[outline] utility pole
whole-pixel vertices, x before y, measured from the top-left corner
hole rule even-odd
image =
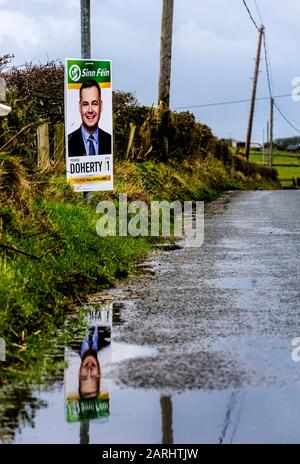
[[[263,167],[265,164],[265,129],[263,129],[263,144],[262,153],[262,157]]]
[[[81,59],[91,59],[91,38],[90,15],[90,0],[81,0]],[[87,203],[90,203],[93,195],[92,192],[84,192],[84,197]]]
[[[270,100],[270,153],[269,162],[269,166],[272,167],[273,163],[273,128],[274,110],[274,100],[272,97]]]
[[[170,91],[171,69],[172,45],[173,18],[174,6],[174,0],[163,0],[162,14],[161,33],[160,60],[159,88],[159,92],[158,105],[159,105],[161,101],[168,107],[170,106]]]
[[[255,69],[253,83],[253,87],[249,119],[247,134],[246,144],[245,151],[246,159],[249,160],[250,150],[251,139],[252,133],[253,121],[255,106],[257,86],[261,53],[262,39],[265,27],[262,24],[259,31],[259,37],[257,51]]]
[[[81,0],[81,58],[86,59],[90,59],[91,57],[91,39],[90,16],[90,0]]]
[[[163,445],[167,444],[169,445],[174,444],[173,425],[173,416],[172,397],[168,396],[161,396],[160,400],[162,420],[162,443]]]

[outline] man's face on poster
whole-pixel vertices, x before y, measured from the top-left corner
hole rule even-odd
[[[88,88],[82,89],[81,96],[79,104],[79,110],[81,115],[83,127],[89,132],[92,133],[97,129],[101,114],[102,110],[102,102],[97,87],[90,87]]]
[[[101,376],[100,366],[94,356],[88,355],[84,360],[81,365],[79,372],[79,388],[82,398],[95,398],[99,392],[100,382],[100,374]]]

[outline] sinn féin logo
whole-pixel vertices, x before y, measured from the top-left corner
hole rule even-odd
[[[72,81],[77,82],[81,77],[81,70],[79,66],[75,64],[71,66],[69,70],[69,76]]]

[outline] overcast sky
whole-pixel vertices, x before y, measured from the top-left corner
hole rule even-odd
[[[175,0],[171,97],[171,108],[249,98],[251,93],[258,34],[247,13],[242,0]],[[91,0],[92,16],[92,54],[94,58],[109,58],[113,60],[113,88],[134,92],[141,104],[149,105],[157,103],[161,12],[162,0]],[[18,65],[31,61],[36,63],[68,57],[80,57],[80,0],[0,0],[0,54],[13,53],[15,57],[13,64]],[[288,94],[292,92],[292,80],[300,74],[300,34],[299,30],[300,0],[256,0],[265,26],[269,45],[274,91],[274,95]],[[193,109],[194,113],[199,120],[209,125],[217,136],[245,140],[249,107],[249,102],[235,105]],[[266,126],[269,112],[269,101],[257,102],[254,126],[253,141],[261,142],[263,130]],[[276,100],[295,125],[300,129],[300,102],[294,102],[291,97]],[[276,110],[274,137],[300,135],[286,123]],[[264,61],[262,59],[258,90],[258,97],[268,96],[268,91]],[[253,0],[246,0],[257,23],[262,24]]]

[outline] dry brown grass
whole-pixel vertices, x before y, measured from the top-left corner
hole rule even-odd
[[[4,152],[0,154],[0,195],[1,199],[11,201],[15,201],[23,203],[30,203],[31,191],[30,182],[29,182],[26,169],[22,162],[21,158],[17,156],[12,156],[9,154]]]

